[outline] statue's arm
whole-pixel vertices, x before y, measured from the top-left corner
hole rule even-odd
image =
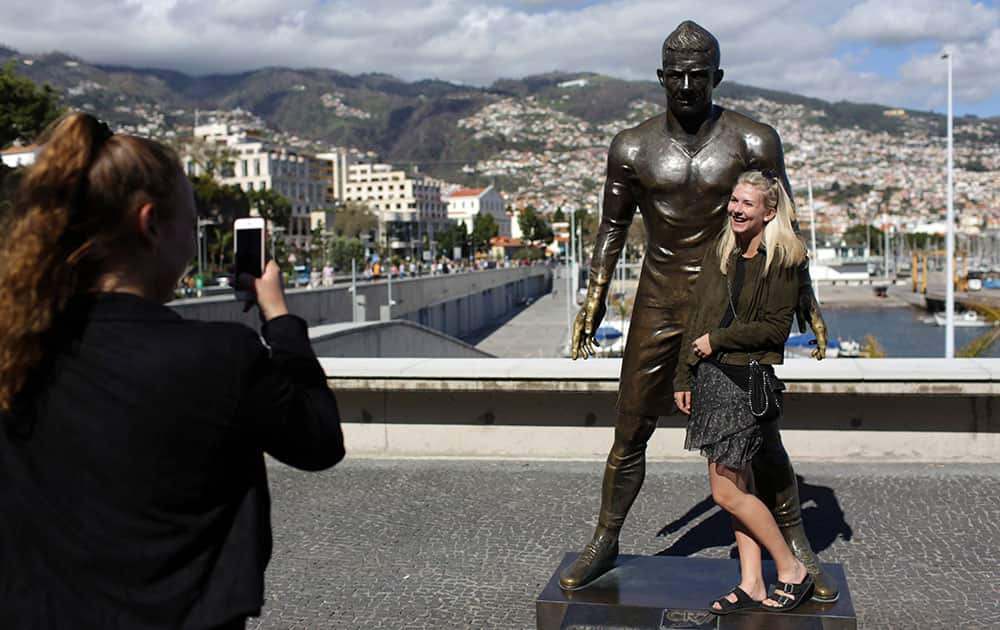
[[[627,239],[628,231],[636,209],[636,201],[633,194],[632,183],[635,173],[631,160],[635,150],[625,132],[621,132],[612,142],[608,157],[607,175],[603,193],[601,219],[594,246],[586,299],[574,323],[571,356],[575,359],[581,356],[585,358],[593,354],[593,346],[597,345],[594,336],[605,314],[607,292],[616,264]]]
[[[629,228],[635,213],[636,205],[632,189],[632,181],[635,175],[635,170],[631,163],[631,143],[620,133],[612,143],[608,157],[607,176],[604,188],[601,218],[594,247],[589,279],[590,287],[598,286],[606,289],[612,277],[617,261],[626,242]]]
[[[821,360],[825,355],[827,340],[826,325],[812,287],[809,269],[808,251],[798,270],[799,288],[798,303],[796,309],[796,315],[799,331],[805,333],[807,321],[816,335],[817,346],[812,355]],[[774,129],[765,125],[764,130],[759,136],[748,141],[748,146],[751,156],[751,169],[773,169],[778,175],[789,199],[793,199],[784,161],[783,149],[780,138]],[[792,226],[796,233],[801,236],[797,217],[792,217]]]

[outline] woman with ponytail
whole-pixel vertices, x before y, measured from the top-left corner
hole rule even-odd
[[[770,510],[754,495],[754,473],[750,462],[766,442],[781,448],[777,425],[781,411],[765,420],[751,412],[751,371],[762,369],[765,383],[777,383],[772,366],[783,362],[784,343],[790,331],[799,291],[798,268],[805,258],[805,248],[793,230],[794,207],[775,172],[749,171],[739,177],[729,200],[727,221],[715,245],[706,254],[692,294],[689,314],[674,384],[674,398],[679,409],[689,416],[685,448],[699,450],[708,459],[710,485],[715,502],[732,515],[741,568],[741,582],[729,592],[710,603],[708,610],[721,616],[746,608],[764,608],[775,611],[790,610],[809,598],[813,579],[785,541]],[[761,546],[769,551],[777,567],[778,588],[768,595],[762,573]]]
[[[13,209],[3,226],[6,241],[0,253],[0,485],[0,609],[5,628],[243,628],[248,615],[259,614],[271,544],[269,500],[263,452],[293,466],[316,471],[336,464],[344,455],[338,409],[310,346],[303,320],[288,314],[277,265],[269,261],[262,278],[243,278],[256,297],[263,323],[261,334],[239,324],[185,321],[165,305],[195,252],[196,214],[191,189],[175,153],[150,139],[116,134],[92,116],[76,113],[63,117],[45,134],[37,160],[20,182]]]

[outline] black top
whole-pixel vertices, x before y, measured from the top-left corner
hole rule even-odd
[[[263,574],[271,553],[270,505],[263,452],[300,469],[319,470],[336,464],[344,455],[338,408],[309,344],[304,320],[292,316],[277,317],[262,326],[270,351],[253,330],[240,324],[186,321],[167,307],[132,295],[107,293],[76,297],[61,318],[46,377],[19,398],[15,413],[5,415],[0,450],[0,625],[13,628],[208,628],[260,611],[263,595]]]
[[[746,264],[749,259],[741,255],[736,258],[733,281],[728,289],[729,293],[729,303],[719,324],[719,328],[727,328],[734,322],[736,314],[735,310],[742,292],[746,273]],[[745,365],[732,365],[721,362],[718,353],[714,353],[710,359],[727,377],[744,390],[749,391],[749,367]]]

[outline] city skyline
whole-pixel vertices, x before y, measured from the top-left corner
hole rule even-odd
[[[408,80],[434,78],[471,85],[486,85],[501,77],[520,77],[552,71],[596,72],[629,79],[653,79],[662,40],[682,19],[695,19],[719,37],[727,80],[836,101],[867,102],[941,112],[945,103],[945,67],[939,55],[947,49],[955,54],[955,113],[1000,116],[1000,12],[995,1],[868,0],[838,4],[768,0],[751,5],[724,0],[709,7],[691,0],[674,1],[667,10],[655,2],[516,0],[500,3],[423,0],[404,3],[397,0],[378,0],[359,7],[343,0],[253,0],[236,5],[225,1],[161,0],[140,3],[123,0],[101,0],[86,7],[45,0],[30,4],[1,0],[5,20],[0,26],[0,43],[32,55],[58,49],[96,63],[172,69],[196,75],[249,70],[265,66],[326,67],[350,73],[383,72]],[[762,43],[780,42],[779,52]],[[611,31],[627,33],[626,44]]]

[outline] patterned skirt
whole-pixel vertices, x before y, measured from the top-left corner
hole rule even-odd
[[[689,450],[699,449],[709,461],[737,470],[746,468],[762,445],[762,435],[758,420],[750,413],[746,391],[740,388],[716,366],[712,362],[702,361],[697,366],[692,392],[691,411],[688,421],[685,448]]]

